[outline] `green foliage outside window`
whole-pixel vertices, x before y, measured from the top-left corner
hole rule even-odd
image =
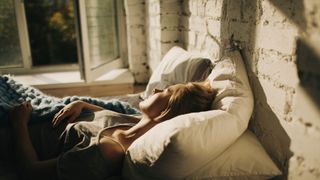
[[[26,15],[27,17],[28,29],[33,61],[33,65],[47,65],[52,64],[73,63],[77,62],[77,49],[76,44],[75,23],[74,8],[73,4],[71,0],[46,0],[35,0],[31,1],[25,1]]]

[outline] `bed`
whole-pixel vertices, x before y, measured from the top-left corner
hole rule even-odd
[[[113,99],[128,109],[123,113],[135,113],[138,103],[151,94],[152,89],[157,88],[161,89],[173,84],[207,79],[213,87],[219,91],[212,105],[212,110],[204,112],[182,115],[157,125],[133,143],[129,148],[126,154],[121,177],[112,177],[107,179],[209,179],[267,179],[282,174],[265,151],[253,133],[246,129],[253,110],[253,96],[240,52],[234,48],[228,49],[222,59],[212,60],[200,54],[186,51],[179,47],[173,47],[165,56],[151,77],[145,91],[143,93],[97,99],[86,97],[88,101],[93,102],[105,107],[110,108],[107,104]],[[10,128],[3,123],[0,128],[1,153],[0,162],[0,179],[6,180],[17,179],[12,160],[14,153],[7,148],[12,146]],[[39,114],[49,119],[51,115],[64,105],[63,103],[55,109],[49,109],[50,115],[43,113],[44,109],[37,109]],[[73,98],[69,97],[68,101],[46,96],[48,104],[52,103],[71,102]],[[31,92],[45,96],[36,90]],[[2,105],[8,104],[2,99]],[[9,107],[2,106],[2,110]],[[44,97],[39,96],[42,102]],[[157,134],[160,130],[162,135]]]

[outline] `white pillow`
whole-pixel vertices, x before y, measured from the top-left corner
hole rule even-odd
[[[226,179],[231,180],[241,180],[248,179],[253,180],[268,179],[281,174],[281,172],[274,163],[264,149],[254,134],[247,129],[237,140],[220,155],[215,159],[211,161],[187,177],[185,179],[209,179],[222,180]],[[129,160],[124,169],[124,177],[127,179],[137,179],[141,180],[154,179],[151,177],[145,176],[145,174],[134,171],[135,168],[133,163]],[[129,173],[126,171],[131,171]]]
[[[212,106],[214,110],[204,112],[185,114],[159,124],[138,139],[129,147],[125,163],[125,166],[135,168],[124,171],[123,175],[127,177],[134,176],[134,172],[151,179],[184,179],[191,175],[196,176],[200,179],[206,177],[201,174],[198,176],[195,174],[199,169],[212,161],[216,158],[234,142],[246,129],[253,109],[253,98],[244,65],[241,57],[238,51],[227,52],[225,57],[218,61],[208,78],[211,85],[218,90],[217,97]]]
[[[174,46],[169,50],[163,58],[160,63],[152,74],[146,88],[143,98],[146,98],[152,94],[152,90],[156,88],[159,89],[163,89],[171,85],[179,83],[184,83],[192,81],[197,81],[204,80],[211,71],[212,69],[212,64],[210,60],[206,58],[202,57],[198,54],[185,51],[185,50],[178,46]]]
[[[252,180],[257,179],[268,179],[278,175],[283,174],[281,172],[266,152],[261,144],[253,133],[248,130],[246,130],[237,140],[220,155],[215,159],[199,169],[188,177],[187,179],[196,179],[199,177],[209,179],[216,179],[223,180],[221,179],[237,180],[248,179]]]

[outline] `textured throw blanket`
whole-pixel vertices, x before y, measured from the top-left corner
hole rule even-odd
[[[89,103],[103,107],[103,108],[126,114],[141,114],[138,110],[134,108],[128,103],[120,101],[116,99],[107,101],[95,98],[89,97],[85,97],[71,96],[63,98],[59,98],[47,95],[35,88],[21,83],[16,81],[8,75],[0,75],[0,126],[8,125],[8,112],[15,106],[25,101],[30,101],[33,107],[30,123],[34,123],[42,121],[47,121],[52,120],[55,113],[56,113],[65,106],[70,103],[77,100],[82,100]],[[81,114],[90,113],[88,110],[84,110]]]

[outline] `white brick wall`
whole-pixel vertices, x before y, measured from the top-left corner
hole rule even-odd
[[[256,40],[256,44],[257,48],[271,49],[274,50],[278,51],[284,54],[290,54],[290,55],[294,54],[295,48],[295,42],[297,34],[297,29],[288,27],[288,28],[275,27],[271,25],[265,26],[264,26],[260,24],[260,26],[258,26]]]
[[[290,55],[283,55],[283,54],[276,51],[264,49],[261,49],[260,53],[259,54],[259,60],[257,63],[257,70],[259,75],[268,77],[269,78],[273,81],[275,81],[284,86],[295,87],[299,81],[296,63],[292,60],[294,57]]]
[[[149,76],[149,66],[147,60],[147,53],[146,30],[145,26],[146,22],[145,20],[146,16],[145,9],[145,0],[125,0],[126,17],[127,31],[128,57],[129,69],[133,74],[134,78],[137,83],[144,83],[148,82]]]
[[[146,18],[147,22],[147,35],[148,33],[147,42],[148,47],[147,51],[148,61],[150,68],[151,74],[161,60],[161,27],[160,22],[161,18],[160,13],[160,1],[158,0],[147,0],[146,2],[147,16]]]
[[[150,72],[152,73],[155,69],[159,63],[166,52],[172,47],[176,45],[181,45],[181,39],[182,35],[180,32],[183,27],[180,26],[181,18],[181,8],[182,8],[180,0],[146,0],[147,18],[146,16],[147,24],[147,35],[148,33],[147,41],[148,47],[147,51],[148,57],[148,62],[150,66]]]
[[[272,158],[285,174],[279,179],[320,179],[320,119],[319,106],[313,97],[320,97],[319,93],[314,96],[304,87],[299,84],[297,60],[297,40],[301,39],[316,52],[320,52],[320,1],[316,0],[286,1],[256,0],[165,0],[126,0],[128,8],[129,20],[127,27],[130,35],[129,57],[131,53],[131,69],[138,74],[134,75],[138,82],[147,81],[149,65],[152,73],[166,52],[174,45],[181,45],[187,49],[203,52],[215,59],[221,56],[225,43],[229,41],[230,36],[234,33],[234,39],[239,40],[243,49],[242,51],[255,98],[255,108],[250,127],[256,134]],[[308,67],[308,72],[319,73],[318,67]]]
[[[255,132],[266,149],[285,174],[282,178],[297,179],[320,179],[320,141],[320,121],[319,105],[308,99],[308,93],[299,89],[299,81],[296,60],[296,42],[298,38],[316,39],[320,42],[320,37],[315,35],[320,33],[320,3],[315,0],[305,0],[300,3],[294,2],[261,0],[255,1],[209,0],[205,1],[197,0],[185,0],[183,4],[184,15],[181,20],[185,26],[182,40],[189,50],[208,51],[212,58],[219,58],[219,48],[234,34],[235,39],[241,41],[250,79],[256,99],[254,117],[250,126]],[[314,49],[320,49],[320,43],[313,45]]]

